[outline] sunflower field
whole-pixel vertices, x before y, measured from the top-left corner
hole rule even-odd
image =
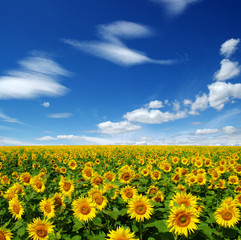
[[[47,239],[52,240],[62,239],[67,240],[150,240],[161,239],[165,240],[188,239],[241,239],[241,147],[171,146],[30,146],[26,147],[0,147],[0,240],[23,239],[43,240]]]

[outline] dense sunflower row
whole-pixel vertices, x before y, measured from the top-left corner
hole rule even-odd
[[[241,147],[153,146],[45,146],[43,147],[0,147],[0,240],[21,239],[29,238],[34,240],[57,239],[77,240],[82,239],[93,239],[123,240],[146,239],[150,240],[161,239],[240,239],[241,233],[240,227],[241,187]]]

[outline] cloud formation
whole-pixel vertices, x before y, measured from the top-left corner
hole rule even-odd
[[[50,107],[50,103],[48,102],[43,102],[42,106],[46,108]]]
[[[214,78],[218,81],[223,81],[234,78],[240,74],[240,67],[238,62],[233,62],[228,59],[223,59],[221,62],[221,66],[220,70],[219,70],[214,74]]]
[[[164,107],[162,103],[162,101],[155,100],[153,101],[152,101],[147,105],[149,109],[150,108],[160,108]]]
[[[65,94],[68,89],[59,83],[59,76],[68,76],[69,72],[56,63],[56,62],[49,58],[41,56],[32,56],[34,57],[29,57],[19,62],[20,68],[21,69],[8,71],[8,74],[5,76],[0,76],[0,99],[30,99],[42,96],[60,96]]]
[[[141,109],[137,109],[131,112],[127,112],[123,117],[129,121],[134,122],[146,123],[153,124],[160,124],[164,122],[167,122],[175,120],[180,119],[187,117],[186,111],[179,111],[175,113],[168,112],[163,112],[159,110],[149,110],[145,108],[139,108]]]
[[[234,38],[230,39],[224,42],[221,46],[220,50],[220,54],[226,57],[227,58],[231,56],[237,49],[237,45],[239,44],[240,40],[241,39],[232,39]]]
[[[241,99],[241,84],[239,83],[235,84],[222,82],[216,82],[208,86],[209,91],[209,95],[208,98],[210,106],[218,110],[222,110],[225,104],[225,103],[229,102],[231,98]]]
[[[145,53],[129,48],[123,43],[123,39],[129,39],[145,37],[152,35],[152,31],[149,27],[139,24],[133,22],[123,21],[118,21],[110,24],[106,24],[98,26],[97,33],[101,40],[102,41],[91,41],[85,42],[72,39],[63,39],[62,41],[67,44],[68,44],[77,49],[88,53],[97,57],[102,58],[109,61],[119,65],[125,66],[129,66],[146,63],[154,63],[158,64],[167,65],[172,64],[176,62],[175,60],[157,60],[147,57]]]
[[[196,130],[195,134],[200,135],[204,135],[217,133],[220,131],[217,129],[200,129]]]
[[[111,134],[117,134],[129,132],[135,131],[141,129],[141,126],[131,124],[131,123],[127,121],[115,122],[106,121],[106,122],[99,123],[97,126],[98,126],[99,130],[100,133]]]

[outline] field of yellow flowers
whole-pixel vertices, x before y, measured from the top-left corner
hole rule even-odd
[[[241,239],[240,209],[241,205],[241,147],[169,146],[42,146],[40,147],[0,147],[0,240],[23,239],[43,240],[50,239],[78,240],[82,239],[100,240],[104,239],[113,240],[150,240],[161,239],[165,240],[188,239]]]

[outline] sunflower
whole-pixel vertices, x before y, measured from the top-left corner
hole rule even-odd
[[[241,194],[237,194],[239,195],[236,195],[235,199],[236,199],[238,205],[241,206]]]
[[[11,230],[7,230],[1,227],[0,230],[0,239],[3,240],[11,240],[12,239],[12,235],[14,235],[9,231]]]
[[[78,220],[87,222],[92,219],[95,218],[96,214],[96,210],[95,205],[90,198],[86,198],[80,197],[78,199],[73,201],[72,206],[73,212],[74,210],[74,215]]]
[[[83,170],[82,171],[82,175],[85,180],[89,180],[92,176],[93,174],[93,169],[91,167],[85,166]]]
[[[142,221],[144,221],[144,219],[150,219],[154,209],[148,198],[146,196],[142,196],[142,194],[137,196],[136,196],[130,201],[128,205],[128,209],[127,213],[129,213],[131,219],[135,218],[137,222]]]
[[[40,203],[40,207],[41,211],[45,214],[43,215],[49,219],[54,217],[55,215],[54,206],[54,202],[52,198],[50,199],[43,198],[43,199]]]
[[[120,182],[125,184],[129,184],[134,177],[134,171],[131,169],[128,169],[121,171],[119,175],[119,178]]]
[[[187,238],[189,232],[193,232],[199,227],[195,224],[200,222],[200,220],[198,218],[199,216],[195,208],[191,207],[187,208],[183,203],[182,205],[178,207],[174,207],[171,209],[171,213],[167,221],[168,225],[168,228],[172,228],[170,230],[170,232],[174,231],[176,233],[174,234],[182,235],[184,234]]]
[[[44,191],[45,189],[45,185],[41,177],[39,176],[35,176],[31,178],[31,181],[30,181],[33,188],[36,192],[40,193]]]
[[[172,198],[172,199],[169,204],[170,207],[176,206],[175,205],[176,202],[180,207],[182,204],[186,207],[190,207],[191,206],[196,207],[197,205],[197,197],[192,195],[191,193],[187,194],[186,192],[176,192],[176,193]]]
[[[71,170],[75,170],[77,168],[77,164],[75,160],[73,160],[73,159],[69,161],[68,165]]]
[[[114,181],[116,177],[116,174],[111,172],[112,171],[107,171],[109,172],[104,173],[103,177],[108,180],[110,181]]]
[[[239,179],[238,176],[234,175],[231,175],[229,178],[228,184],[229,183],[230,184],[237,185],[239,183]]]
[[[197,184],[200,185],[205,185],[206,183],[206,175],[204,174],[197,174],[196,179]]]
[[[115,230],[110,230],[108,234],[106,235],[110,238],[106,238],[106,240],[136,240],[138,239],[134,239],[135,235],[134,233],[131,233],[129,228],[127,228],[125,229],[122,225],[121,227],[117,227],[117,229]]]
[[[154,202],[163,202],[164,200],[164,196],[162,192],[163,191],[158,190],[155,195],[152,199]]]
[[[16,198],[16,193],[13,187],[13,186],[8,189],[7,190],[4,194],[3,197],[8,200],[10,200],[14,198],[15,196]]]
[[[30,185],[31,177],[31,175],[27,172],[23,172],[25,173],[21,173],[20,176],[20,182],[24,184],[26,186]]]
[[[157,170],[155,170],[151,172],[151,178],[154,180],[159,180],[161,177],[161,172]]]
[[[231,206],[230,206],[227,204],[223,204],[215,211],[214,216],[215,218],[217,223],[221,226],[226,228],[229,227],[229,228],[234,226],[240,219],[240,211],[237,207]]]
[[[94,204],[95,204],[97,209],[100,210],[101,210],[106,207],[106,206],[108,202],[107,198],[104,196],[103,195],[104,190],[103,192],[103,190],[99,190],[98,186],[93,188],[88,192],[89,197],[90,195],[92,199]]]
[[[64,210],[65,206],[64,201],[64,196],[61,194],[56,192],[53,198],[54,210],[57,211],[62,207]]]
[[[19,220],[22,219],[22,216],[24,212],[24,210],[21,203],[18,199],[18,197],[16,197],[12,198],[9,202],[9,210],[15,219]]]
[[[122,199],[126,202],[134,197],[137,193],[137,191],[135,187],[132,187],[128,185],[124,187],[123,187],[120,192]]]
[[[62,176],[61,175],[61,179],[59,183],[59,187],[62,194],[67,197],[67,196],[70,197],[71,197],[72,194],[75,189],[74,186],[74,182],[73,184],[72,180],[68,179],[68,180]]]
[[[39,218],[35,218],[34,220],[33,218],[33,223],[28,224],[27,230],[28,230],[30,237],[34,240],[44,240],[48,239],[48,235],[53,232],[55,231],[53,229],[54,227],[50,221],[49,223],[46,219],[42,220]]]
[[[157,186],[153,185],[151,185],[148,189],[147,194],[153,194],[151,195],[157,194],[155,193],[159,190]]]
[[[93,177],[91,179],[91,184],[95,186],[97,186],[101,184],[103,184],[103,179],[98,173],[94,173]]]
[[[177,182],[181,181],[181,176],[178,172],[177,174],[173,175],[171,179],[174,183],[179,183]]]

